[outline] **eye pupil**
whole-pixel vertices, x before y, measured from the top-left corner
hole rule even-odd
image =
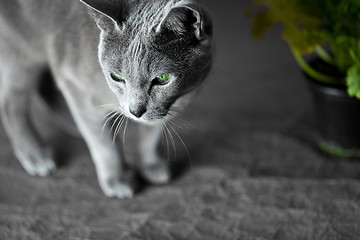
[[[125,81],[120,75],[113,73],[110,74],[110,75],[113,80],[117,82],[125,82]]]

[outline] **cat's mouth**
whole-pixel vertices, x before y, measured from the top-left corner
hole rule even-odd
[[[135,107],[128,107],[125,111],[121,111],[128,117],[136,122],[142,123],[148,125],[155,125],[161,122],[165,122],[177,118],[178,115],[182,113],[192,97],[193,93],[189,93],[176,98],[172,98],[167,100],[165,104],[164,102],[160,105],[150,105],[152,104],[143,105],[144,107],[139,106]],[[120,109],[123,110],[125,109]]]

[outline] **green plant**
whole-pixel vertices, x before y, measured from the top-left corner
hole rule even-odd
[[[287,41],[298,63],[307,74],[316,80],[330,84],[342,84],[347,85],[348,95],[360,98],[360,0],[253,0],[246,11],[251,20],[252,26],[252,36],[256,39],[260,39],[264,34],[267,29],[272,27],[277,23],[283,23],[282,37]],[[316,53],[321,59],[335,67],[340,74],[339,76],[331,76],[319,71],[311,66],[305,61],[304,56],[311,53]],[[330,45],[330,53],[323,48],[325,44]]]

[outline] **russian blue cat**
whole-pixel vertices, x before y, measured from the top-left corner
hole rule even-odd
[[[204,80],[210,70],[212,62],[212,21],[207,12],[198,4],[190,0],[40,0],[0,0],[0,90],[1,118],[17,157],[26,171],[33,175],[45,176],[55,170],[56,165],[53,159],[51,147],[39,137],[28,116],[29,98],[38,88],[41,74],[46,70],[50,70],[57,86],[63,95],[81,134],[87,144],[95,166],[100,187],[107,196],[123,198],[134,196],[134,179],[125,174],[119,151],[113,143],[113,137],[108,128],[104,129],[104,121],[110,117],[120,120],[125,117],[139,122],[141,138],[139,144],[140,158],[138,162],[139,170],[146,180],[154,184],[166,183],[170,178],[170,173],[166,164],[157,153],[157,146],[161,133],[161,123],[172,117],[169,111],[178,106],[184,106]]]

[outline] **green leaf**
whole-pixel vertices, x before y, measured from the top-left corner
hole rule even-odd
[[[315,33],[304,31],[305,30],[301,31],[296,26],[289,24],[290,25],[285,25],[282,37],[290,44],[291,48],[292,48],[301,54],[307,54],[312,52],[315,51],[316,47],[325,43],[326,41],[324,38],[319,35]]]
[[[334,59],[339,70],[345,73],[351,66],[353,66],[356,61],[356,56],[354,50],[357,49],[357,41],[354,39],[348,36],[340,35],[342,36],[336,36],[332,37],[330,41],[332,52],[334,56]],[[351,52],[353,52],[353,56],[352,57]]]
[[[355,65],[350,68],[349,68],[346,80],[348,88],[348,92],[349,96],[358,98],[359,100],[360,98],[360,64],[355,64]]]
[[[346,149],[344,148],[327,141],[323,140],[320,140],[318,143],[319,148],[323,151],[333,156],[343,158],[359,158],[360,156],[360,151],[356,149]]]
[[[267,11],[269,12],[263,12],[256,15],[252,20],[252,35],[254,39],[261,39],[263,36],[267,28],[269,28],[273,27],[275,23],[271,16],[271,11]]]
[[[304,54],[314,51],[315,47],[324,43],[325,41],[321,34],[318,33],[317,28],[320,24],[321,20],[306,12],[299,0],[253,0],[251,5],[247,9],[247,14],[252,20],[252,36],[256,39],[260,39],[264,34],[267,29],[272,27],[278,22],[283,24],[284,28],[282,36],[289,43],[291,47]],[[258,12],[257,14],[252,14],[252,9],[256,6],[261,6],[266,7],[265,11]],[[316,31],[312,30],[316,29]]]
[[[356,64],[360,64],[360,60],[358,56],[356,54],[354,50],[355,49],[350,49],[349,52],[349,54],[352,59]]]
[[[304,71],[307,75],[316,80],[327,84],[338,84],[342,82],[343,80],[340,78],[329,76],[318,71],[310,66],[311,65],[307,63],[300,53],[295,50],[296,49],[291,48],[292,51],[296,60],[299,65]]]

